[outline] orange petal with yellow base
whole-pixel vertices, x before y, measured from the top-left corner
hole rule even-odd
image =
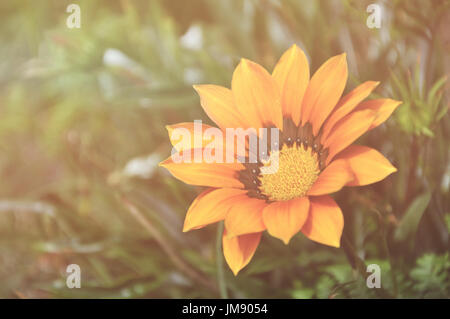
[[[353,180],[349,182],[346,186],[361,186],[371,184],[382,180],[391,174],[397,171],[397,170],[381,153],[374,149],[369,147],[357,145],[350,145],[336,157],[336,160],[343,159],[347,161],[354,176]]]
[[[338,102],[342,94],[346,84],[348,72],[347,68],[346,53],[333,57],[326,61],[315,73],[311,79],[305,93],[302,103],[302,116],[301,120],[302,124],[309,122],[311,122],[314,135],[317,135],[323,123],[332,111]]]
[[[239,273],[238,272],[248,264],[253,256],[259,244],[261,237],[261,232],[232,237],[227,236],[226,229],[223,234],[222,242],[223,246],[223,251],[225,259],[235,276]]]
[[[185,218],[183,232],[204,227],[206,225],[214,223],[225,219],[227,212],[233,204],[233,201],[236,196],[245,194],[247,190],[228,188],[221,188],[219,189],[210,189],[206,190],[199,195],[198,195],[189,208]]]
[[[273,124],[281,130],[283,123],[281,105],[281,97],[279,88],[270,74],[262,66],[243,58],[233,73],[232,84],[232,91],[234,96],[234,100],[239,111],[250,125],[248,126],[256,129]]]
[[[241,163],[208,163],[202,162],[198,163],[194,163],[192,159],[188,163],[185,159],[175,163],[172,156],[176,155],[177,157],[181,158],[188,153],[192,153],[185,158],[192,158],[197,149],[192,150],[184,151],[175,154],[159,164],[161,166],[169,170],[173,176],[187,184],[220,188],[224,187],[233,188],[242,188],[245,186],[236,178],[238,170],[239,171],[245,168]],[[201,149],[198,151],[202,152],[207,149]]]
[[[300,231],[308,216],[309,208],[309,201],[307,196],[286,201],[274,202],[268,205],[263,211],[263,220],[269,234],[282,240],[286,244],[288,244],[291,238]]]
[[[275,67],[272,73],[274,79],[281,91],[281,103],[283,114],[283,116],[292,118],[295,124],[298,125],[300,121],[302,103],[304,94],[308,86],[310,74],[308,61],[303,51],[298,46],[294,44],[291,48],[284,53]]]
[[[313,185],[306,194],[313,196],[323,195],[333,193],[339,191],[343,187],[354,179],[354,177],[350,169],[348,162],[344,159],[339,159],[332,162],[323,170]]]
[[[319,243],[335,247],[340,247],[340,239],[342,234],[344,223],[344,219],[341,210],[334,200],[328,195],[317,197],[310,197],[310,209],[307,221],[305,223],[301,231],[308,238]]]

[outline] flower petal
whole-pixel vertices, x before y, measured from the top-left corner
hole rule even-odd
[[[375,111],[376,115],[375,119],[372,124],[369,128],[369,130],[374,128],[386,121],[393,112],[402,102],[390,99],[376,99],[372,100],[365,101],[358,105],[356,109],[357,111],[366,110],[370,110]]]
[[[255,233],[232,237],[228,237],[225,230],[222,238],[223,250],[225,259],[230,268],[233,272],[236,277],[237,273],[248,264],[253,256],[259,244],[261,237],[261,232]]]
[[[243,58],[234,72],[232,80],[232,89],[236,104],[239,111],[250,125],[248,126],[256,129],[263,127],[267,127],[272,124],[281,129],[283,124],[282,116],[280,90],[272,77],[264,68],[257,64]]]
[[[225,219],[225,227],[227,230],[228,236],[232,237],[234,236],[257,232],[260,232],[266,229],[266,228],[263,222],[262,213],[263,209],[268,205],[264,200],[249,197],[246,195],[242,195],[235,198],[235,202],[230,209]]]
[[[281,103],[284,116],[291,117],[296,125],[298,125],[300,121],[302,101],[305,92],[309,82],[309,66],[308,61],[303,51],[298,46],[294,44],[291,48],[284,53],[275,67],[272,75],[281,90]]]
[[[350,169],[349,165],[345,159],[339,159],[332,162],[323,170],[307,194],[312,196],[323,195],[333,193],[338,191],[348,183],[354,179],[354,177]]]
[[[344,96],[339,102],[335,108],[333,112],[324,124],[323,133],[322,133],[325,138],[329,133],[335,124],[341,119],[355,109],[362,100],[363,100],[378,86],[379,82],[371,81],[367,81],[358,86],[353,90]]]
[[[340,247],[340,239],[343,231],[344,221],[341,210],[334,200],[329,195],[318,197],[310,197],[310,209],[308,218],[301,231],[306,236],[310,239],[319,243],[335,247]]]
[[[237,179],[238,171],[243,170],[244,166],[240,163],[196,163],[191,160],[191,162],[184,161],[178,162],[179,161],[174,162],[173,157],[177,156],[181,158],[190,151],[191,155],[191,159],[197,149],[187,151],[183,151],[175,154],[163,161],[159,165],[168,169],[173,176],[188,184],[202,186],[216,187],[220,188],[224,187],[235,188],[243,188],[243,184]],[[202,152],[207,149],[200,149],[200,152]]]
[[[213,127],[209,125],[203,124],[198,124],[201,129],[196,131],[194,128],[196,123],[188,122],[171,125],[166,126],[172,146],[174,146],[177,151],[181,151],[191,149],[198,147],[201,148],[206,146],[211,142],[203,139],[203,135],[204,131]],[[196,140],[200,141],[199,145],[195,145]]]
[[[348,147],[338,155],[336,160],[341,159],[345,159],[349,164],[351,170],[356,177],[350,182],[345,186],[361,186],[371,184],[379,181],[398,170],[378,151],[369,147],[357,145],[352,145]]]
[[[287,201],[274,202],[267,206],[263,211],[263,221],[270,235],[280,239],[286,244],[288,244],[291,238],[300,231],[307,218],[309,209],[309,202],[308,197],[301,197],[303,198],[298,198]]]
[[[242,116],[236,108],[232,91],[229,89],[221,86],[213,85],[194,85],[194,88],[200,96],[202,106],[208,117],[216,123],[221,129],[243,127]]]
[[[334,126],[333,130],[327,138],[323,141],[324,149],[329,148],[328,156],[326,161],[326,165],[332,160],[334,156],[352,143],[369,129],[375,118],[375,113],[371,110],[365,110],[355,112],[357,111],[351,113],[342,119]]]
[[[211,152],[215,152],[211,149],[222,148],[222,154],[225,162],[228,158],[237,160],[238,152],[234,150],[240,150],[243,146],[244,153],[243,155],[248,156],[248,147],[244,144],[249,141],[240,138],[232,139],[227,138],[226,133],[218,128],[208,125],[200,123],[186,122],[167,126],[166,125],[171,143],[177,152],[190,150],[194,153],[193,149],[198,148],[209,148]]]
[[[198,195],[189,208],[186,215],[183,229],[183,233],[193,229],[197,229],[209,224],[224,220],[229,209],[233,203],[232,201],[236,196],[244,194],[247,192],[246,190],[229,188],[223,188],[219,189],[210,189],[206,190],[199,195]]]
[[[343,54],[335,56],[326,61],[315,73],[311,79],[305,93],[302,104],[302,125],[310,121],[312,125],[314,135],[317,135],[321,126],[338,102],[342,94],[346,84],[348,72],[347,68],[346,55],[344,52]]]

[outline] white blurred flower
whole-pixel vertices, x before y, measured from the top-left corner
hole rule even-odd
[[[201,82],[202,82],[203,77],[203,73],[200,69],[196,68],[185,68],[184,73],[184,79],[185,83],[190,84],[195,84]]]
[[[137,66],[136,62],[135,62],[122,52],[118,49],[108,48],[105,52],[103,58],[103,62],[106,66],[115,67],[120,67],[128,69],[132,69],[136,67]]]
[[[183,47],[188,49],[195,50],[200,50],[203,46],[203,34],[202,30],[200,26],[195,26],[195,25],[190,27],[184,35],[180,38],[180,42]]]
[[[158,166],[158,164],[161,160],[161,157],[156,153],[150,155],[146,157],[137,157],[132,159],[128,162],[123,170],[123,175],[130,177],[150,178],[153,174],[155,170]]]

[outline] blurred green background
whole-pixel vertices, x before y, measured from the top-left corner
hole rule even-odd
[[[368,29],[366,7],[374,1],[223,0],[123,1],[0,1],[0,298],[216,298],[220,297],[263,298],[449,298],[450,276],[448,245],[450,220],[449,95],[446,77],[450,69],[450,2],[444,0],[422,1],[378,1],[383,7],[381,29]],[[233,70],[242,56],[272,69],[277,60],[294,42],[306,51],[313,73],[328,57],[347,51],[349,78],[346,91],[367,80],[382,81],[372,97],[390,97],[404,102],[384,125],[366,134],[359,142],[378,149],[392,161],[399,171],[382,182],[367,187],[346,189],[335,196],[344,213],[346,248],[336,249],[314,243],[298,234],[287,247],[281,241],[265,235],[251,263],[236,278],[223,262],[217,225],[188,233],[181,232],[185,211],[201,189],[183,184],[157,165],[171,150],[165,125],[201,119],[210,124],[192,87],[193,83],[210,83],[229,86]],[[361,274],[370,263],[380,264],[382,289],[368,289]],[[66,266],[73,263],[81,265],[82,289],[66,288]],[[66,6],[75,2],[81,6],[81,28],[68,29]]]

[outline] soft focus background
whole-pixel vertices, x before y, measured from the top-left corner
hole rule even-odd
[[[383,8],[381,29],[368,29],[366,7],[375,1],[224,0],[156,1],[91,1],[47,0],[43,1],[0,1],[0,297],[7,298],[207,298],[229,297],[274,298],[430,298],[449,298],[450,268],[448,249],[450,218],[450,149],[449,86],[445,79],[450,69],[450,1],[379,1]],[[192,87],[193,83],[210,83],[229,86],[233,70],[242,56],[257,62],[271,71],[280,55],[295,42],[306,51],[313,73],[327,58],[345,51],[348,57],[349,77],[346,92],[368,79],[382,82],[371,98],[388,97],[405,101],[385,124],[365,135],[359,142],[378,149],[392,161],[399,171],[382,182],[368,187],[346,189],[335,196],[345,215],[344,248],[336,249],[314,243],[298,234],[287,247],[281,241],[265,235],[250,265],[235,277],[224,263],[220,246],[220,229],[215,225],[188,233],[181,232],[185,212],[200,189],[180,183],[156,164],[170,155],[170,145],[164,125],[201,119],[210,124]],[[365,271],[365,264],[378,263],[382,270],[382,289],[368,289],[360,273]],[[66,266],[74,263],[81,265],[82,289],[66,289]],[[81,6],[81,29],[68,29],[66,7],[73,2]]]

